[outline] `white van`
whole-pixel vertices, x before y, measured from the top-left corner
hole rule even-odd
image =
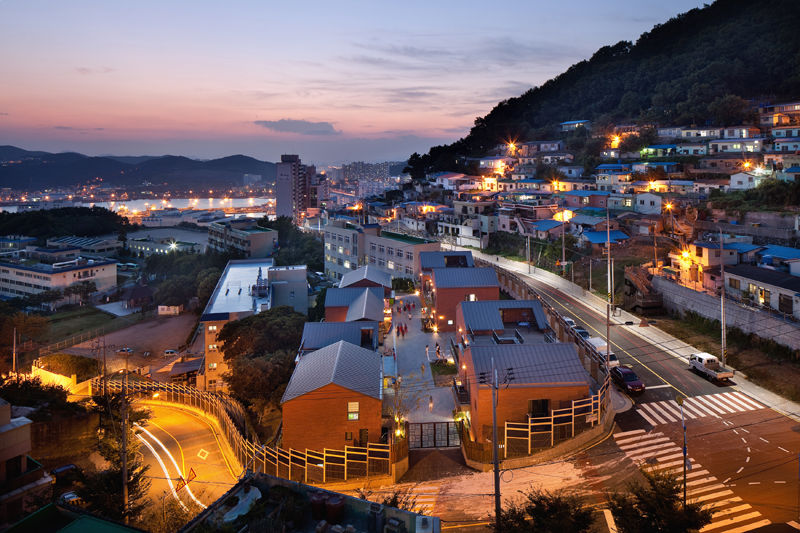
[[[587,341],[595,350],[600,356],[602,359],[605,356],[608,349],[607,345],[606,340],[600,337],[590,337]],[[619,361],[617,357],[612,350],[608,354],[609,368],[619,366]]]

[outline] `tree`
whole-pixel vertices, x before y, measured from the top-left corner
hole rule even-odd
[[[657,533],[679,533],[698,530],[711,522],[712,512],[696,502],[687,502],[684,510],[682,503],[682,485],[675,476],[641,470],[647,484],[636,482],[629,485],[628,493],[614,493],[609,496],[609,507],[615,519],[619,533],[638,533],[642,531]]]
[[[135,425],[144,425],[149,417],[149,411],[127,405],[128,423],[123,425],[123,402],[127,401],[121,393],[94,398],[100,417],[98,432],[97,452],[108,462],[108,467],[103,470],[86,472],[77,487],[77,493],[89,506],[89,510],[103,516],[117,520],[140,516],[149,503],[146,497],[150,484],[146,475],[149,467],[143,463],[139,442],[135,435],[139,432]],[[128,478],[128,505],[126,511],[122,495],[122,467],[123,455],[126,455]],[[123,451],[122,442],[123,429],[126,433],[126,450]]]
[[[145,512],[138,522],[139,525],[152,533],[172,533],[179,530],[203,509],[192,500],[188,501],[183,504],[176,500],[171,493],[164,491],[158,498],[158,503],[150,506]]]
[[[716,125],[725,126],[739,125],[748,122],[752,122],[756,119],[752,106],[747,100],[735,95],[729,94],[717,98],[708,105],[708,112]]]
[[[232,395],[247,405],[252,405],[257,412],[262,412],[265,408],[278,406],[292,374],[295,352],[287,350],[280,350],[273,353],[256,357],[237,357],[229,363],[230,370],[225,376],[226,383],[229,385]]]
[[[81,304],[90,299],[92,294],[97,291],[96,283],[93,281],[82,281],[76,285],[76,289],[77,293],[80,297]]]
[[[553,492],[531,488],[526,491],[519,491],[523,496],[522,500],[506,501],[505,508],[500,511],[500,532],[562,533],[567,532],[584,533],[590,531],[593,522],[592,509],[586,506],[579,496],[562,491]]]
[[[429,157],[428,155],[422,156],[415,151],[409,158],[407,166],[403,169],[403,173],[406,173],[410,175],[413,181],[420,181],[425,180],[427,171],[427,165]]]
[[[280,306],[242,319],[226,323],[218,336],[218,340],[223,343],[224,356],[226,360],[232,360],[240,356],[259,356],[288,348],[292,349],[299,345],[306,320],[306,316],[296,312],[289,306]]]
[[[156,290],[153,296],[154,300],[157,305],[161,305],[176,306],[183,305],[197,293],[196,283],[194,277],[187,275],[173,277],[162,282]]]
[[[308,322],[314,322],[322,320],[324,318],[325,310],[324,305],[327,291],[327,287],[323,287],[317,295],[315,299],[315,303],[314,306],[310,307],[308,313]]]

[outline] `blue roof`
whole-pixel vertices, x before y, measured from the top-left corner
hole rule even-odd
[[[587,197],[599,195],[600,196],[607,196],[611,194],[610,191],[584,190],[575,190],[571,191],[568,191],[564,193],[566,195],[582,197]]]
[[[800,259],[800,249],[776,245],[768,245],[758,254],[763,256],[767,255],[783,259]]]
[[[616,169],[617,170],[627,169],[631,168],[629,164],[619,164],[621,163],[613,164],[602,164],[597,166],[595,170],[612,170]]]
[[[728,249],[732,249],[740,253],[746,253],[762,248],[762,246],[752,244],[748,243],[736,242],[734,243],[726,243],[724,247]]]
[[[560,221],[549,219],[534,221],[531,225],[533,229],[540,231],[547,231],[553,229],[562,225],[562,222]]]
[[[785,171],[782,172],[789,173],[800,173],[800,166],[793,166],[783,170]]]
[[[656,145],[650,145],[645,148],[647,149],[676,149],[678,145],[674,144],[658,144]]]
[[[607,231],[589,231],[587,232],[583,232],[583,236],[592,244],[605,244],[607,241]],[[612,230],[610,233],[610,239],[612,243],[616,243],[617,241],[630,239],[628,238],[630,237],[620,230]]]
[[[590,121],[586,119],[582,120],[580,120],[566,121],[559,124],[561,125],[578,124],[588,122]]]
[[[800,141],[800,137],[782,137],[778,138],[775,138],[774,141],[775,143],[784,142],[793,142]]]

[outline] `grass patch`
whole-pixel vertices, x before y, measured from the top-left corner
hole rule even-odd
[[[48,317],[49,323],[49,329],[42,339],[42,343],[54,343],[79,334],[97,330],[101,328],[106,332],[124,328],[141,320],[142,315],[138,313],[125,317],[119,317],[90,306],[81,306],[58,312]]]
[[[800,363],[797,358],[797,353],[768,339],[762,339],[754,335],[745,334],[734,328],[728,330],[728,362],[731,366],[744,373],[750,381],[793,401],[800,401]],[[721,333],[719,322],[702,318],[688,312],[686,318],[657,317],[657,326],[666,332],[703,351],[719,355],[721,350]]]
[[[430,363],[431,372],[436,386],[449,386],[452,382],[452,377],[457,374],[457,368],[455,363],[450,363],[446,360],[437,360]]]

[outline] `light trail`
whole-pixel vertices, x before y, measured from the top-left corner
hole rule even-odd
[[[156,451],[148,441],[141,436],[141,434],[136,434],[137,438],[149,449],[156,459],[164,472],[166,480],[174,497],[178,502],[184,510],[188,512],[188,509],[178,496],[168,472],[165,464]]]

